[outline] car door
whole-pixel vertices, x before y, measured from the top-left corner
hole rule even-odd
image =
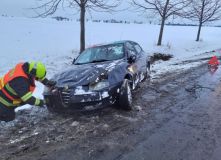
[[[137,84],[140,80],[140,76],[142,68],[141,61],[141,54],[136,51],[135,47],[135,43],[131,42],[127,42],[126,45],[128,57],[133,56],[135,56],[136,57],[134,62],[129,64],[130,66],[129,68],[133,75],[133,80],[135,84],[134,86],[138,85]]]
[[[142,48],[138,43],[134,42],[133,45],[134,43],[134,47],[137,53],[139,58],[138,57],[138,62],[137,62],[139,66],[140,72],[141,73],[145,73],[147,68],[147,58],[145,54],[145,53]]]

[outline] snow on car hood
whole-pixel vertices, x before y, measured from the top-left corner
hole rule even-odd
[[[123,79],[121,78],[124,77],[126,70],[126,63],[121,60],[117,60],[117,61],[106,62],[98,63],[94,63],[79,65],[73,65],[71,66],[67,69],[58,74],[54,75],[53,80],[57,81],[57,86],[61,87],[65,85],[71,86],[73,87],[87,85],[92,82],[95,82],[98,77],[102,74],[104,74],[108,75],[108,79],[110,83],[111,84],[115,83]]]

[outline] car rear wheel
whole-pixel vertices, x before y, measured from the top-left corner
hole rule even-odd
[[[121,108],[125,110],[132,110],[133,106],[132,108],[132,99],[133,101],[132,97],[131,88],[129,84],[129,80],[127,79],[125,79],[122,85],[119,98],[119,102],[120,108]]]
[[[149,78],[150,78],[150,62],[147,62],[146,68],[146,72],[144,74],[144,79],[141,81],[144,81]]]

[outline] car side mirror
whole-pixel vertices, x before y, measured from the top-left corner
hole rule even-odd
[[[128,57],[128,62],[130,63],[134,63],[136,60],[136,55],[133,54]]]
[[[72,62],[72,64],[74,64],[76,60],[76,58],[74,58]]]

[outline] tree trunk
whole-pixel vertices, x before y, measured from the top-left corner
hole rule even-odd
[[[161,26],[159,36],[157,45],[160,46],[161,46],[162,42],[163,33],[164,29],[165,22],[165,18],[162,18]]]
[[[200,12],[199,26],[197,36],[196,42],[197,41],[198,42],[200,38],[201,29],[202,27],[204,14],[205,4],[205,0],[203,0],[202,3],[201,14]]]
[[[200,22],[198,29],[197,37],[196,41],[198,42],[200,38],[200,35],[202,26],[202,22]]]
[[[167,0],[165,5],[164,8],[162,18],[161,26],[159,36],[157,45],[160,46],[162,44],[162,40],[164,28],[165,23],[166,19],[167,10],[169,3],[170,0]]]
[[[83,6],[85,5],[81,6],[80,17],[80,53],[85,50],[85,6]]]

